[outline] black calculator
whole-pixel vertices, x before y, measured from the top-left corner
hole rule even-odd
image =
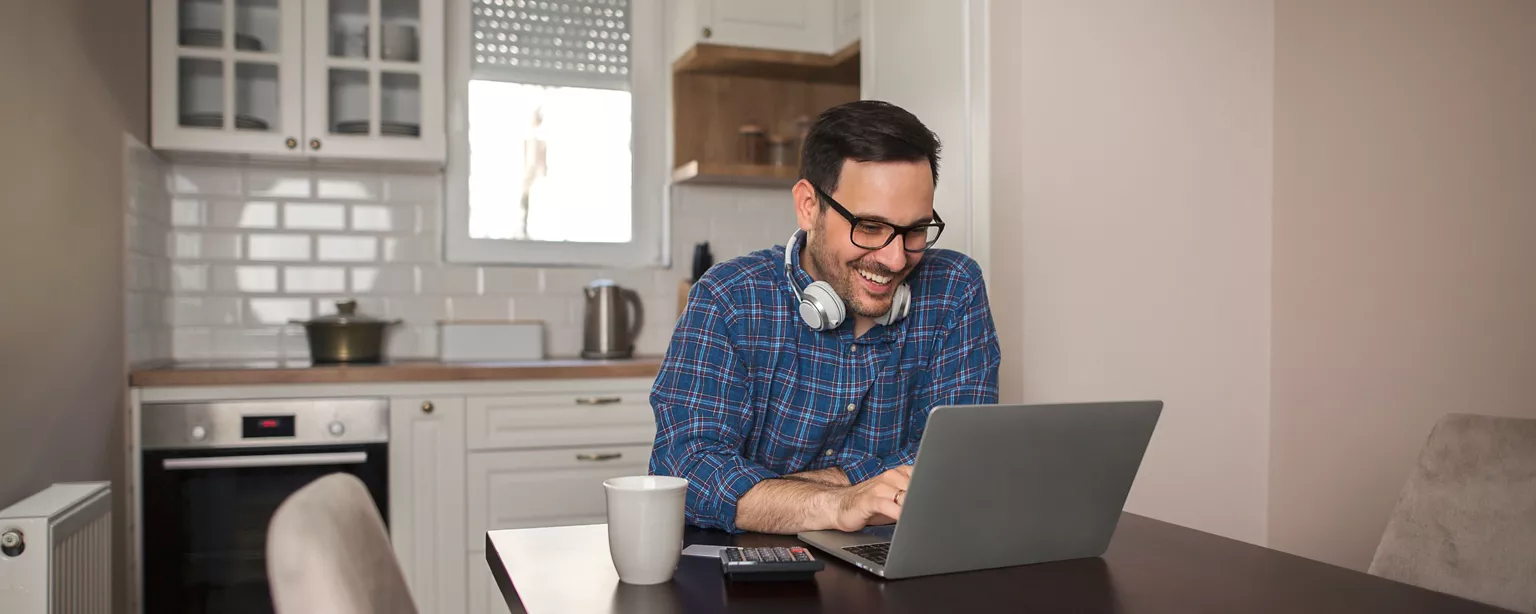
[[[763,547],[745,548],[733,547],[721,550],[720,555],[722,571],[727,578],[733,581],[787,581],[812,579],[815,573],[824,569],[825,564],[813,557],[808,549],[803,547]]]

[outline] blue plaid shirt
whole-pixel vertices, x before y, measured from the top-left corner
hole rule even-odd
[[[715,265],[693,286],[650,395],[658,428],[650,465],[650,473],[688,478],[686,516],[689,524],[734,531],[738,499],[761,480],[837,465],[854,484],[914,460],[929,410],[940,405],[996,403],[1000,352],[979,265],[959,252],[930,249],[907,282],[913,291],[910,315],[889,327],[878,325],[857,339],[852,316],[834,331],[814,332],[799,319],[796,300],[783,274],[784,247],[778,246]],[[811,283],[796,254],[792,270],[802,288]]]

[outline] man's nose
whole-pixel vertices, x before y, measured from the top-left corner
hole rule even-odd
[[[908,255],[904,248],[903,238],[898,236],[884,247],[876,251],[875,260],[892,272],[902,272],[908,264]]]

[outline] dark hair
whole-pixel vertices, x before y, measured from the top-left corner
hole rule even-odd
[[[931,166],[934,185],[938,182],[940,145],[938,137],[910,112],[890,103],[874,100],[859,100],[830,108],[822,112],[810,129],[802,147],[800,177],[829,194],[837,190],[844,161],[850,159],[861,162],[912,161],[927,160]],[[828,206],[822,201],[821,208]]]

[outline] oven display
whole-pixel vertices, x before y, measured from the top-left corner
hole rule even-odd
[[[242,416],[242,438],[295,437],[295,415],[287,415],[253,416]]]

